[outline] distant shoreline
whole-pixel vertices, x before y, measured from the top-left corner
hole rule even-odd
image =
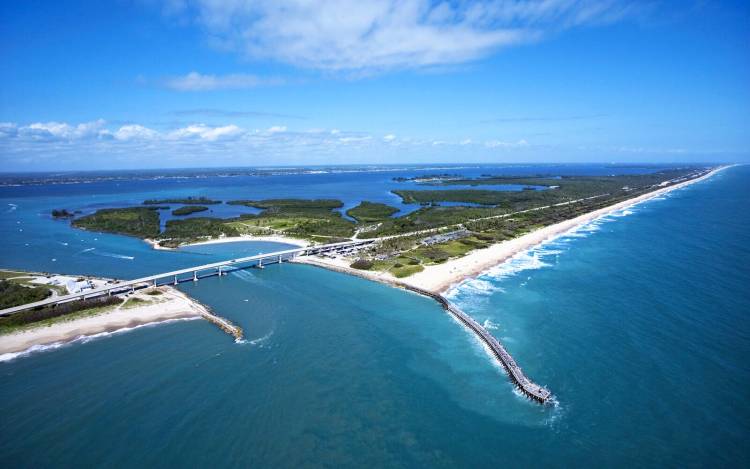
[[[295,262],[312,265],[365,278],[401,288],[405,285],[411,286],[438,294],[442,294],[466,280],[473,278],[505,262],[516,255],[584,225],[592,221],[663,195],[670,192],[707,179],[730,166],[721,166],[700,177],[650,192],[579,216],[556,224],[544,227],[516,238],[492,245],[487,248],[475,250],[462,257],[449,260],[441,264],[424,266],[424,270],[404,278],[397,278],[386,272],[353,269],[345,260],[320,257],[295,259]]]

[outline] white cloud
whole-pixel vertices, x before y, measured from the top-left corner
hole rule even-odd
[[[496,140],[491,140],[484,143],[487,148],[514,148],[525,147],[529,145],[527,141],[523,139],[513,142],[508,142]]]
[[[37,123],[33,123],[28,126],[19,128],[19,132],[29,137],[42,140],[57,139],[70,139],[93,138],[99,137],[106,133],[104,129],[105,121],[101,119],[100,120],[83,123],[73,126],[66,123],[55,122]]]
[[[170,0],[170,13],[186,16],[202,25],[209,34],[212,42],[226,48],[237,50],[250,58],[271,60],[313,69],[365,72],[381,70],[438,66],[458,64],[484,57],[497,49],[538,40],[559,31],[578,26],[612,22],[632,13],[636,4],[622,0],[488,0],[469,2],[434,2],[423,0],[324,0],[313,1],[282,0]],[[216,86],[213,79],[196,74],[189,89]]]
[[[168,130],[157,130],[135,123],[118,126],[110,126],[102,120],[77,124],[54,122],[23,124],[10,122],[0,123],[0,158],[4,163],[27,167],[42,163],[47,167],[67,167],[85,160],[92,168],[137,163],[137,167],[183,166],[245,165],[259,162],[256,158],[264,158],[265,163],[302,163],[314,164],[351,162],[357,157],[375,161],[409,162],[409,155],[420,155],[429,162],[438,155],[444,154],[454,160],[464,158],[476,158],[480,155],[498,155],[493,148],[506,147],[509,155],[527,145],[524,139],[510,144],[497,141],[468,143],[458,141],[415,138],[393,134],[380,135],[366,132],[357,132],[335,129],[291,130],[284,126],[275,126],[260,130],[244,128],[234,124],[214,126],[201,123],[196,123]]]
[[[199,139],[207,141],[216,141],[222,139],[229,139],[239,137],[244,131],[235,125],[229,125],[217,127],[211,127],[204,124],[194,124],[189,126],[177,129],[171,132],[166,137],[171,140],[195,139]]]
[[[274,78],[264,78],[248,74],[206,75],[193,71],[184,76],[169,78],[164,83],[166,87],[179,91],[206,91],[226,89],[241,89],[252,88],[264,85],[277,85],[283,83],[282,79]]]
[[[115,139],[124,141],[138,139],[150,140],[155,138],[159,134],[153,130],[140,125],[126,125],[121,127],[113,133]]]

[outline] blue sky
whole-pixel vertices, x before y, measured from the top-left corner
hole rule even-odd
[[[516,162],[657,162],[750,161],[750,5],[746,2],[575,0],[448,2],[369,0],[351,1],[125,0],[109,2],[1,2],[0,7],[0,55],[3,66],[0,90],[0,160],[3,171],[218,166],[263,166],[308,164]]]

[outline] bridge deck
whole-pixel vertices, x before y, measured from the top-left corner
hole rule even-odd
[[[271,259],[275,260],[297,256],[326,252],[370,244],[374,240],[358,240],[315,246],[301,247],[240,258],[226,260],[158,274],[131,280],[124,280],[101,287],[83,292],[55,297],[36,302],[0,310],[0,316],[5,316],[29,309],[56,304],[79,299],[103,295],[133,287],[150,284],[161,279],[170,277],[174,278],[187,274],[195,275],[201,271],[218,269],[222,267],[239,265]]]

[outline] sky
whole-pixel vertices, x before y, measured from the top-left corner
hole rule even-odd
[[[434,2],[423,0],[260,0],[0,1],[0,171],[22,171],[191,167],[435,163],[630,162],[637,163],[750,162],[750,1],[503,0]]]

